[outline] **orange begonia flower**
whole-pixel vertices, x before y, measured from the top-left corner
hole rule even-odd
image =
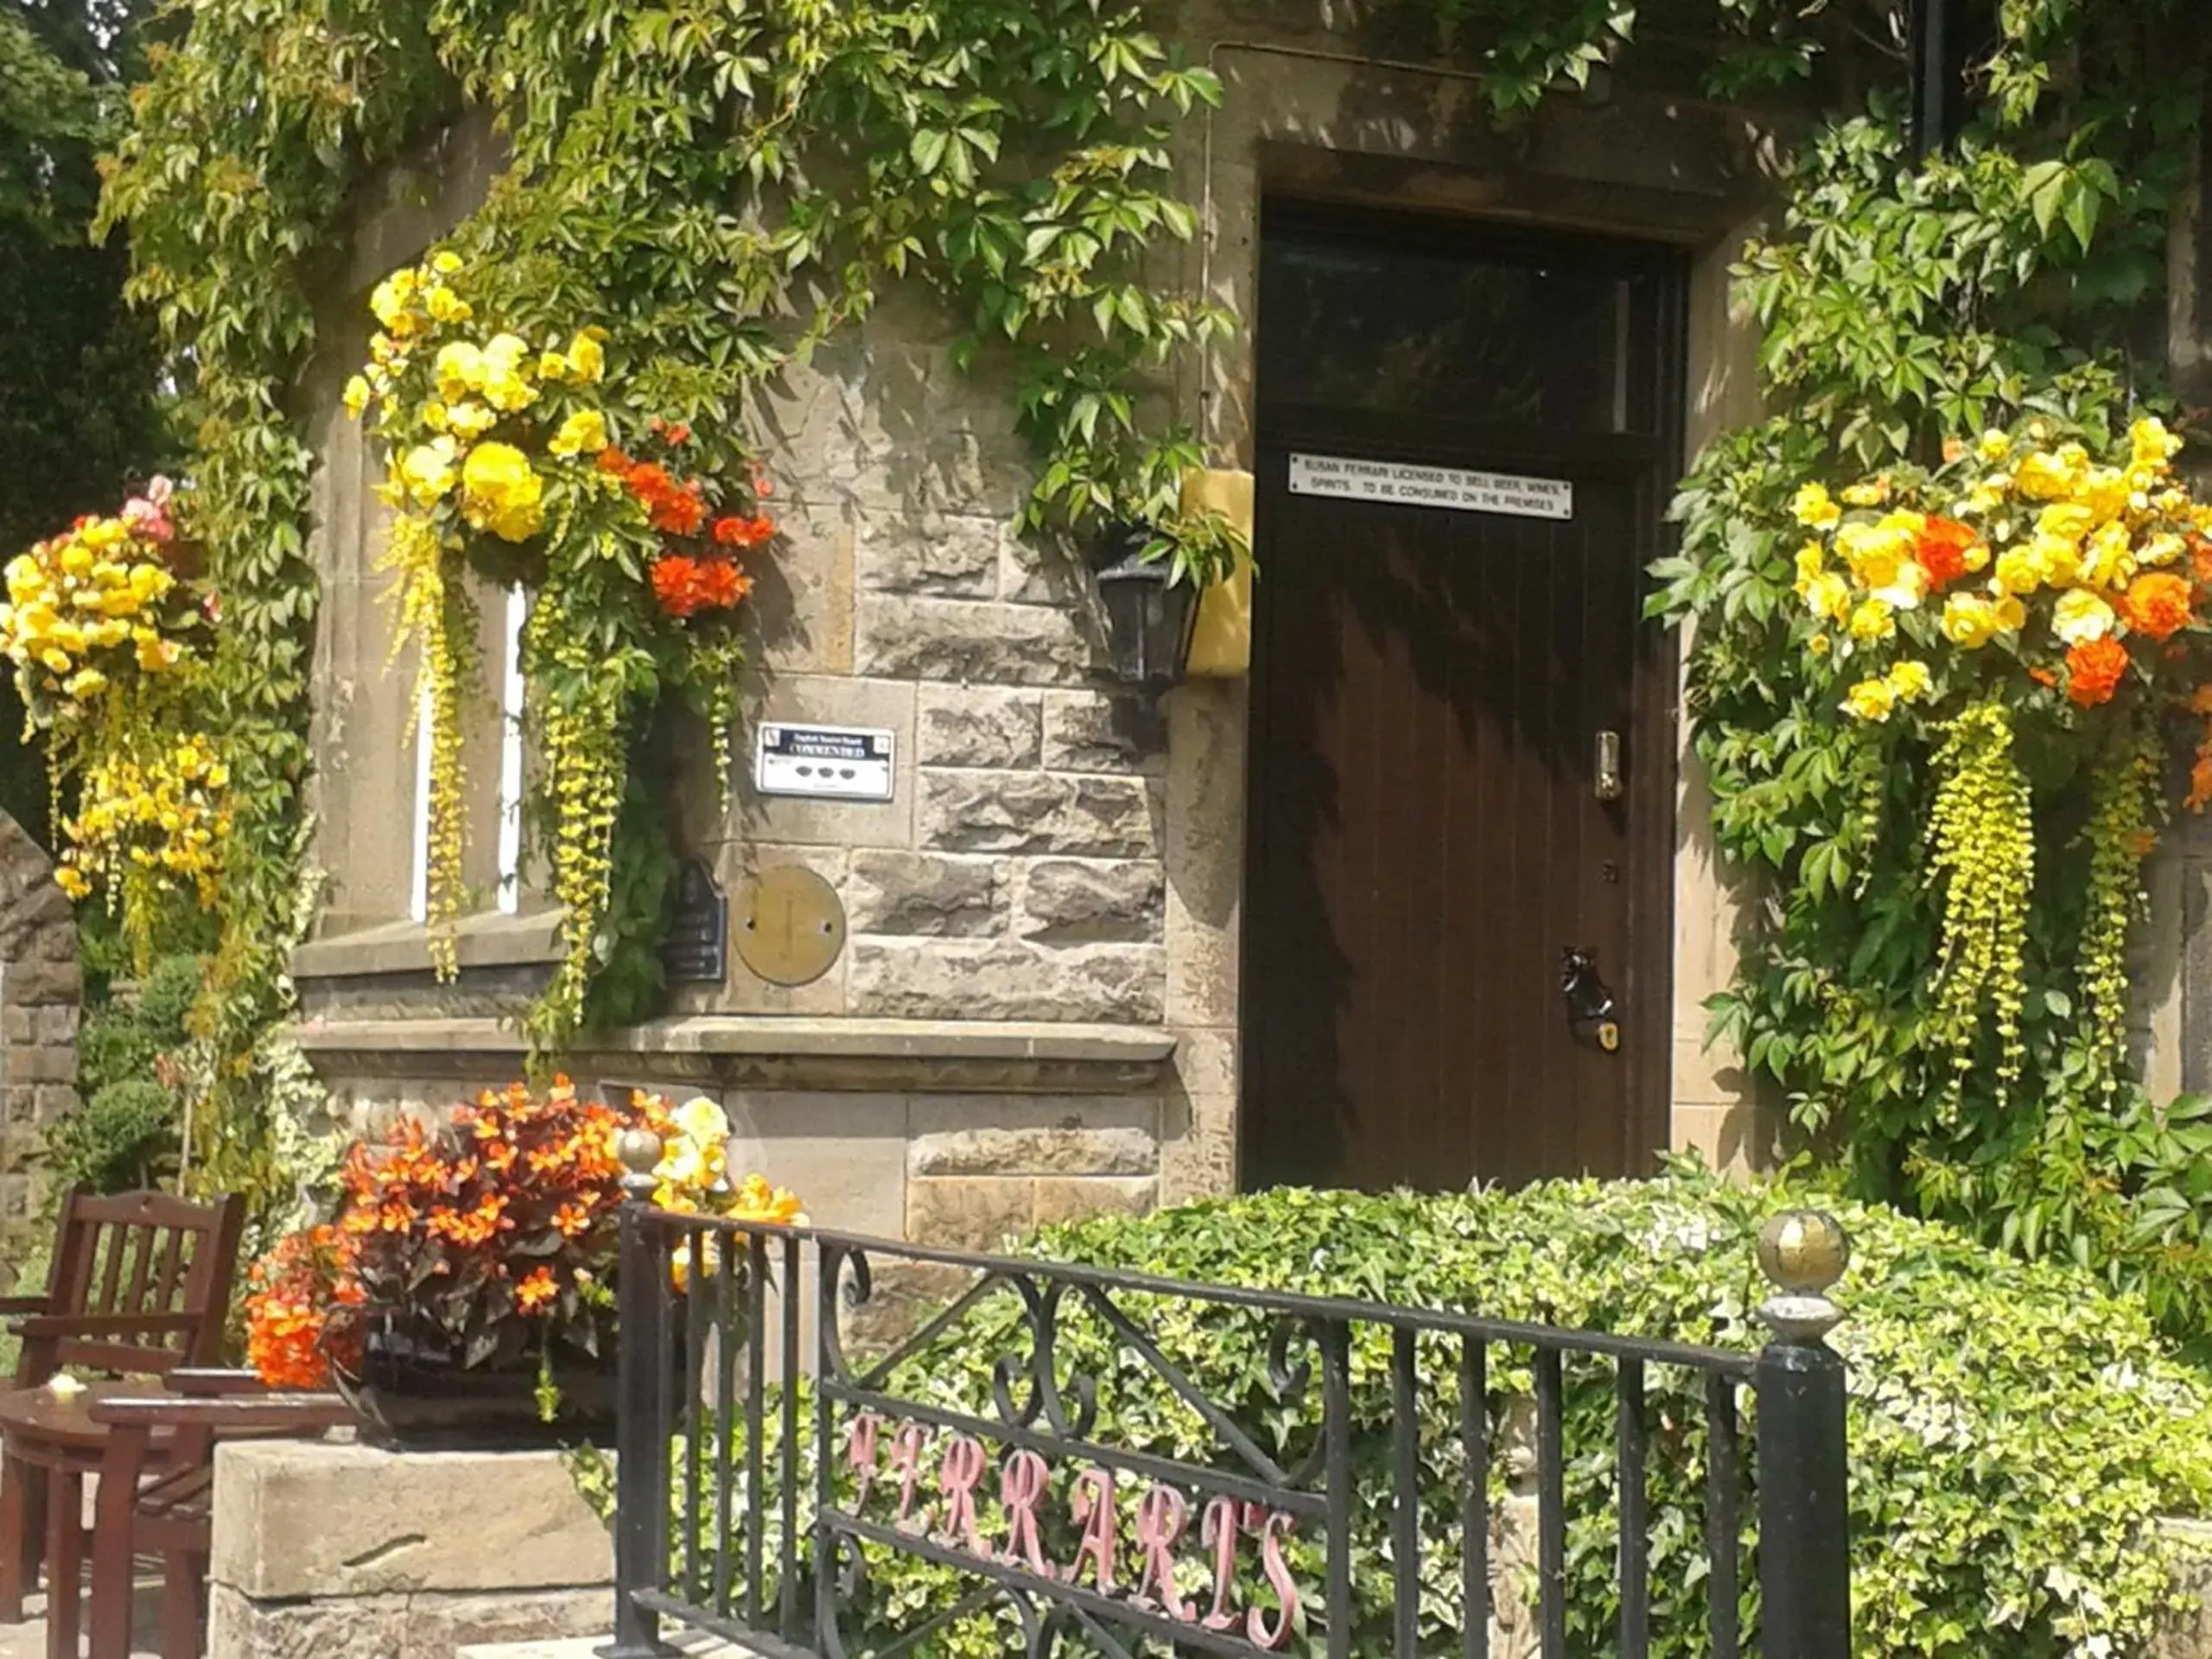
[[[2077,645],[2069,649],[2066,660],[2069,676],[2066,695],[2080,707],[2096,707],[2111,700],[2129,663],[2126,647],[2114,639],[2104,638]]]

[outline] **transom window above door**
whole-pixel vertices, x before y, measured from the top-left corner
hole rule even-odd
[[[1655,434],[1663,420],[1653,344],[1659,331],[1666,276],[1659,262],[1642,270],[1617,242],[1548,236],[1521,240],[1486,229],[1474,257],[1466,233],[1448,222],[1345,218],[1311,204],[1270,201],[1265,207],[1256,335],[1262,394],[1269,402],[1449,418],[1566,434]]]

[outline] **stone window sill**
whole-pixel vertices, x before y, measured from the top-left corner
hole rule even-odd
[[[404,921],[305,943],[292,952],[291,969],[296,979],[332,979],[428,973],[431,968],[427,931],[420,922]],[[531,966],[558,962],[560,912],[556,909],[524,916],[490,912],[466,918],[455,926],[457,963],[464,969]]]
[[[662,1020],[583,1039],[565,1064],[580,1081],[690,1083],[726,1087],[916,1092],[1146,1092],[1162,1087],[1177,1042],[1173,1033],[1158,1028],[1044,1022],[949,1021],[768,1015],[692,1015]],[[296,1026],[293,1034],[320,1071],[332,1078],[374,1076],[485,1081],[518,1073],[527,1044],[510,1023],[489,1017],[310,1020]]]

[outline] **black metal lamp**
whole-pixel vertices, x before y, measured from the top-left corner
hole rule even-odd
[[[1101,538],[1096,577],[1115,677],[1154,696],[1182,682],[1187,665],[1197,622],[1198,594],[1195,585],[1171,582],[1172,562],[1163,558],[1147,561],[1141,556],[1152,536],[1147,528],[1123,526]]]

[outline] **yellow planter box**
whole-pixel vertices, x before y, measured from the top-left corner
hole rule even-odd
[[[1234,677],[1249,673],[1251,653],[1252,563],[1243,559],[1232,577],[1207,589],[1201,599],[1187,671],[1192,677]],[[1254,516],[1254,479],[1249,472],[1208,470],[1186,474],[1182,490],[1185,511],[1215,510],[1223,513],[1250,541]]]

